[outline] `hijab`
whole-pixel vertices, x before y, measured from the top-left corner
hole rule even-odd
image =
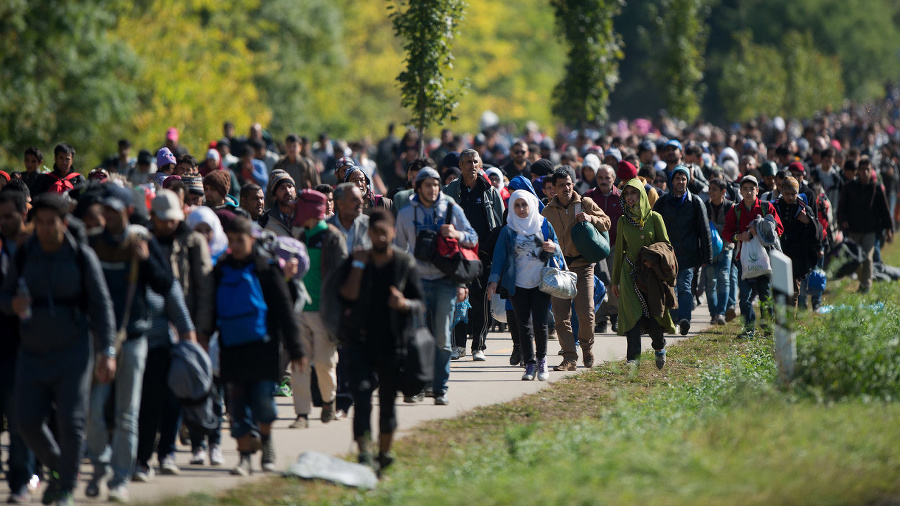
[[[526,235],[538,235],[542,236],[541,228],[544,220],[543,216],[539,214],[539,202],[536,196],[532,193],[525,190],[515,190],[509,199],[510,205],[510,209],[507,219],[507,223],[516,233]],[[529,208],[529,212],[527,218],[520,218],[515,212],[514,208],[515,204],[519,199],[525,200],[528,204]]]
[[[643,184],[637,177],[628,181],[623,189],[631,187],[639,191],[640,197],[639,202],[633,206],[627,205],[624,192],[621,198],[622,206],[624,211],[623,215],[630,224],[638,228],[643,228],[650,215],[651,211],[648,198]]]
[[[186,219],[186,223],[192,231],[201,223],[207,224],[211,229],[213,233],[213,237],[209,244],[210,252],[212,258],[216,258],[228,248],[228,240],[220,220],[213,210],[204,206],[196,206],[188,215]]]
[[[537,198],[537,193],[530,180],[522,176],[515,176],[510,182],[507,188],[515,193],[515,191],[521,190],[529,192]],[[538,202],[538,212],[542,212],[545,206],[539,199]],[[511,203],[506,207],[512,207]],[[515,201],[509,200],[508,202],[513,202]]]

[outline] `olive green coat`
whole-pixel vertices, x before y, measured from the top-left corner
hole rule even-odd
[[[634,227],[624,216],[619,218],[617,229],[612,277],[612,285],[618,285],[620,291],[618,321],[618,334],[623,335],[640,321],[642,314],[642,306],[636,293],[630,265],[625,261],[626,256],[636,266],[639,253],[642,247],[658,242],[670,243],[664,221],[661,215],[651,210],[648,198],[643,186],[638,179],[632,179],[626,184],[639,190],[641,197],[639,207],[644,223],[643,228]],[[655,319],[667,333],[674,333],[676,328],[667,309],[663,317]],[[623,210],[625,206],[624,194],[622,200]]]

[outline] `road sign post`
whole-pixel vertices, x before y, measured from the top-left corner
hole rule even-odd
[[[772,269],[772,285],[776,319],[775,332],[775,359],[778,370],[779,383],[783,386],[788,386],[793,379],[796,363],[796,347],[795,332],[788,327],[788,301],[793,298],[793,275],[791,259],[778,250],[769,251]]]

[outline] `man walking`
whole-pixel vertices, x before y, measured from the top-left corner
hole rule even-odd
[[[574,182],[570,174],[571,167],[561,166],[551,175],[556,195],[542,211],[542,215],[548,219],[556,232],[569,269],[577,274],[577,294],[574,300],[574,307],[578,320],[578,340],[581,347],[584,366],[588,368],[593,367],[594,359],[592,348],[594,340],[594,265],[585,260],[576,247],[572,238],[572,230],[576,224],[587,222],[601,232],[609,230],[611,225],[610,218],[589,198],[580,196],[574,192]],[[571,321],[571,314],[573,301],[551,297],[551,305],[556,327],[563,353],[563,362],[553,369],[557,371],[575,371],[577,366],[577,354]]]
[[[609,218],[611,223],[609,234],[611,251],[614,251],[616,238],[618,219],[622,216],[621,191],[614,185],[616,174],[612,167],[604,164],[599,167],[596,176],[597,187],[582,195],[594,201]],[[607,319],[612,327],[613,332],[617,332],[618,300],[610,291],[614,255],[609,255],[606,259],[597,264],[601,271],[598,277],[607,284],[607,300],[601,305],[600,314],[599,330],[602,334],[607,332]]]
[[[478,235],[479,247],[479,256],[484,268],[480,277],[468,285],[471,309],[468,315],[468,323],[460,325],[456,331],[454,352],[450,358],[458,359],[465,355],[467,337],[471,335],[472,343],[471,353],[474,361],[485,361],[484,353],[488,326],[490,322],[490,301],[486,296],[486,292],[492,259],[492,252],[486,249],[492,232],[503,225],[504,206],[500,194],[482,174],[482,161],[477,151],[467,148],[460,155],[461,178],[452,182],[444,189],[444,193],[455,200],[463,210],[469,223]]]
[[[42,503],[73,504],[72,493],[76,485],[83,440],[92,369],[100,382],[111,382],[116,372],[113,304],[96,254],[87,246],[78,242],[68,231],[68,203],[57,195],[41,195],[34,200],[32,209],[35,235],[22,245],[0,290],[0,306],[4,313],[18,315],[21,340],[16,369],[15,422],[25,443],[49,470],[49,479]],[[56,410],[56,437],[48,425],[48,416],[54,406]]]
[[[692,283],[695,269],[701,266],[705,267],[712,262],[711,232],[705,204],[702,200],[687,189],[690,176],[689,168],[681,163],[675,167],[671,177],[672,191],[658,199],[653,209],[662,216],[665,222],[670,241],[674,249],[679,269],[676,281],[678,304],[677,317],[680,334],[685,335],[689,332],[693,305]]]

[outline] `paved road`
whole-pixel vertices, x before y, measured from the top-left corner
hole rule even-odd
[[[425,420],[454,417],[477,407],[508,401],[523,395],[533,393],[547,386],[547,382],[521,381],[522,368],[508,366],[508,358],[513,346],[508,333],[493,332],[488,335],[486,362],[473,362],[470,356],[452,363],[449,391],[450,406],[434,406],[430,397],[421,403],[413,405],[404,404],[398,399],[399,435]],[[223,433],[223,446],[226,465],[222,467],[189,466],[190,447],[180,447],[175,459],[183,472],[178,476],[156,476],[151,483],[132,483],[129,487],[132,502],[154,502],[195,492],[212,492],[224,490],[264,476],[259,470],[259,453],[254,458],[255,475],[245,478],[232,477],[228,472],[238,461],[234,443],[226,429]],[[286,469],[302,451],[313,450],[335,455],[343,455],[355,452],[350,420],[340,420],[327,424],[320,423],[317,409],[310,415],[310,427],[306,429],[289,429],[288,425],[296,418],[289,398],[277,398],[279,417],[275,424],[274,434],[279,469]],[[597,362],[623,359],[626,351],[625,337],[608,334],[597,334],[594,349]],[[708,327],[705,305],[694,310],[695,322],[689,337]],[[90,466],[83,465],[81,483],[76,493],[76,502],[97,504],[99,500],[87,500],[84,495],[84,487],[90,474]],[[552,366],[560,362],[558,341],[551,339],[548,350],[548,363]],[[551,370],[549,383],[574,373],[555,372]],[[683,338],[667,336],[668,344],[674,344]],[[645,349],[650,348],[650,339],[645,336],[643,342]],[[105,500],[106,491],[104,486],[100,497]],[[377,415],[372,419],[377,425]],[[579,371],[585,370],[579,364]]]

